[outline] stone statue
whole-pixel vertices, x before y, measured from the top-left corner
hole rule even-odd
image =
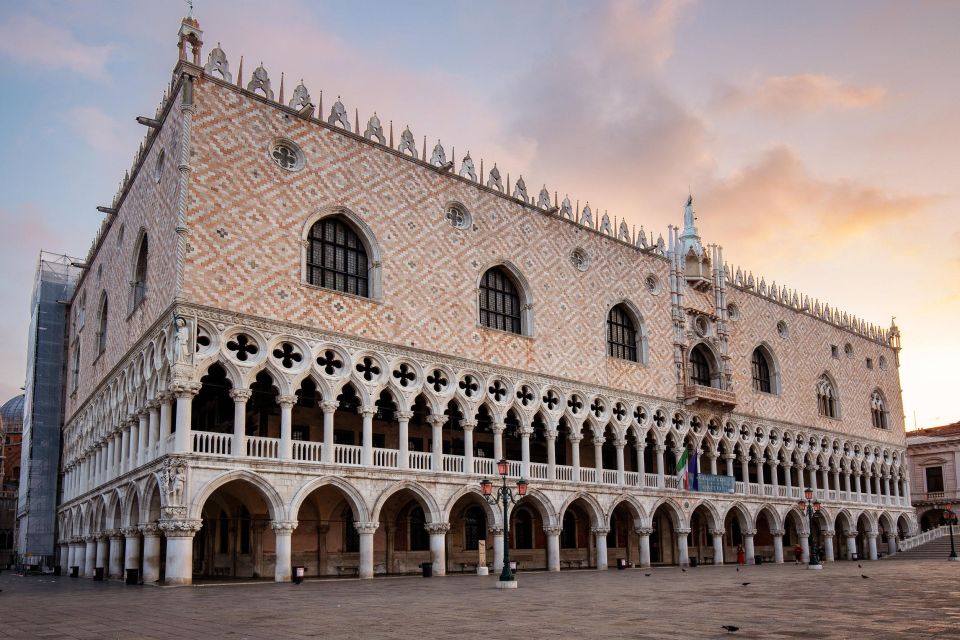
[[[189,341],[190,343],[190,328],[188,322],[182,316],[178,316],[175,321],[174,362],[180,364],[189,364],[190,358]]]
[[[684,229],[690,229],[695,227],[695,213],[693,208],[692,199],[692,195],[690,195],[684,209]]]

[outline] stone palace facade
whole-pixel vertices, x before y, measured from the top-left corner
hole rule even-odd
[[[475,570],[481,545],[496,568],[506,543],[522,569],[604,568],[623,558],[636,565],[732,562],[742,544],[748,557],[783,562],[783,546],[807,545],[808,524],[795,505],[807,486],[823,505],[812,526],[828,560],[895,552],[897,539],[917,529],[909,498],[898,368],[899,336],[724,263],[722,249],[700,241],[690,198],[681,225],[655,239],[545,190],[529,196],[525,183],[468,156],[449,158],[440,142],[429,153],[408,129],[396,137],[374,114],[363,126],[338,100],[326,114],[301,83],[287,100],[261,66],[246,81],[218,46],[203,61],[200,23],[187,17],[180,29],[180,59],[156,117],[138,119],[149,131],[106,214],[71,303],[59,534],[61,565],[89,575],[139,569],[144,580],[188,585],[194,578],[269,577],[287,581],[296,565],[309,576],[398,574],[432,561],[435,574]],[[500,514],[481,498],[479,485],[502,456],[509,460],[510,479],[528,478],[531,491],[511,511],[507,541]],[[685,448],[698,465],[700,486],[687,488],[676,468]]]

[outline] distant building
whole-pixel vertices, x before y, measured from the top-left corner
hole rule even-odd
[[[960,486],[957,481],[960,476],[960,422],[908,432],[906,438],[912,501],[916,509],[921,529],[926,530],[937,526],[941,523],[943,511],[946,505],[960,503]]]
[[[13,560],[15,552],[15,541],[16,509],[21,463],[21,447],[24,395],[22,394],[11,399],[0,407],[0,567],[9,565]]]
[[[54,549],[56,540],[55,515],[58,496],[60,433],[62,427],[68,306],[64,302],[71,299],[80,271],[73,258],[42,252],[37,269],[32,300],[25,391],[23,401],[21,470],[17,508],[17,553],[24,564],[50,566],[56,564]]]

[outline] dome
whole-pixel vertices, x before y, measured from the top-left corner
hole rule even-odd
[[[24,395],[21,394],[7,401],[7,402],[0,407],[0,424],[2,424],[2,431],[9,433],[22,433],[24,406]]]

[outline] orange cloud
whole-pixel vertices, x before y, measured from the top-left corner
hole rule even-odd
[[[878,86],[862,86],[850,84],[832,76],[808,73],[785,76],[771,76],[749,86],[728,85],[722,88],[714,103],[721,108],[745,108],[782,115],[817,112],[833,109],[846,110],[867,108],[881,103],[887,96],[886,88]]]

